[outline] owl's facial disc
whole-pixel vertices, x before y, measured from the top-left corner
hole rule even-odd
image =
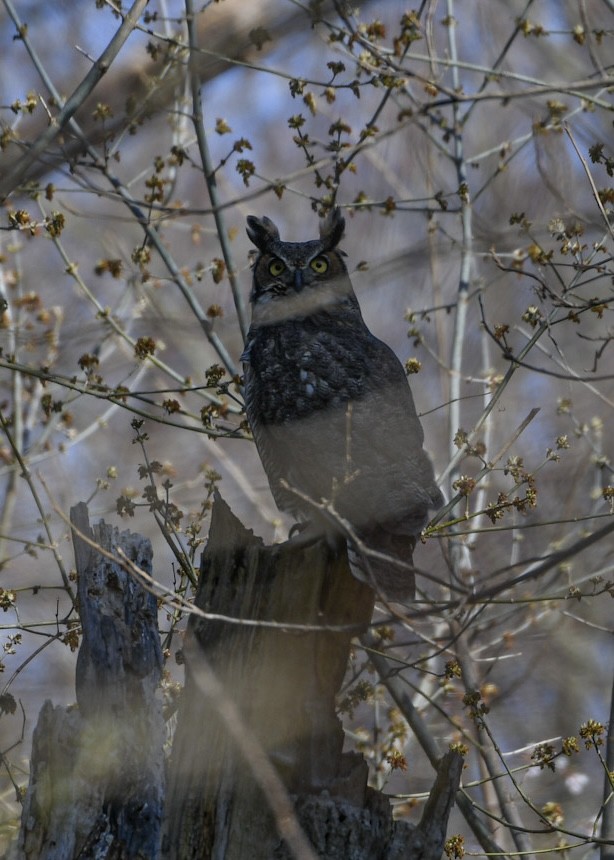
[[[337,251],[324,249],[318,240],[307,243],[277,243],[271,248],[261,254],[254,264],[254,279],[251,297],[253,305],[253,320],[256,325],[273,325],[285,320],[302,319],[323,312],[328,312],[340,304],[344,304],[353,296],[351,284],[344,265]]]
[[[319,254],[314,257],[296,261],[296,264],[289,264],[281,258],[276,256],[270,259],[267,266],[268,274],[275,279],[274,283],[279,285],[284,284],[292,288],[297,295],[306,287],[328,272],[330,264],[326,255]],[[274,289],[271,297],[275,298],[278,294]]]

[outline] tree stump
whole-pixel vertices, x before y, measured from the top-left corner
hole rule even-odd
[[[25,799],[17,856],[30,860],[60,860],[104,858],[155,860],[159,855],[164,789],[163,741],[164,725],[156,692],[161,678],[162,658],[158,629],[156,599],[114,558],[118,547],[140,568],[151,573],[152,552],[150,542],[141,536],[116,530],[102,522],[90,529],[86,505],[82,503],[71,510],[71,520],[78,531],[110,555],[103,555],[75,533],[74,538],[82,635],[76,674],[77,708],[53,707],[49,701],[43,705],[33,739],[30,782]]]
[[[192,616],[185,643],[186,683],[179,711],[169,773],[164,856],[172,860],[211,858],[265,860],[307,856],[344,860],[393,860],[398,857],[440,857],[426,850],[428,838],[419,838],[413,855],[407,849],[416,832],[408,823],[393,821],[391,807],[385,797],[367,786],[367,765],[359,754],[342,752],[344,734],[334,703],[346,669],[352,638],[368,628],[373,608],[373,591],[350,574],[345,553],[330,549],[323,541],[305,547],[292,541],[268,548],[237,520],[219,497],[214,504],[209,541],[203,556],[196,605],[206,613],[251,622],[247,625]],[[289,816],[300,825],[299,836],[287,828]],[[262,771],[272,764],[273,773]],[[443,835],[451,799],[444,820]]]

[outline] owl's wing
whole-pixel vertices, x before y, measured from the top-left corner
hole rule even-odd
[[[373,450],[373,464],[387,471],[392,489],[400,491],[401,497],[394,500],[402,511],[404,505],[402,497],[413,497],[431,509],[443,505],[443,497],[435,482],[432,462],[423,447],[424,432],[416,411],[412,393],[403,367],[396,355],[389,346],[373,337],[370,342],[371,364],[378,370],[370,376],[366,396],[356,406],[357,415],[356,438],[364,447],[364,458],[369,462],[369,449]]]
[[[348,484],[345,497],[339,500],[351,522],[355,523],[358,536],[366,547],[391,559],[398,559],[402,565],[376,557],[363,555],[350,546],[349,556],[353,573],[371,585],[388,600],[405,602],[415,597],[415,578],[413,570],[413,552],[417,537],[427,521],[429,509],[436,509],[445,502],[435,482],[431,460],[423,449],[424,436],[404,369],[396,354],[384,343],[371,336],[369,341],[370,365],[374,370],[369,377],[365,395],[353,404],[352,415],[353,431],[351,436],[355,460],[359,469],[356,479]]]

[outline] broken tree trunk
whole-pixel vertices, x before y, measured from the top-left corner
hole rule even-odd
[[[384,796],[367,786],[367,765],[358,753],[343,753],[344,730],[335,712],[335,701],[348,661],[352,638],[368,628],[373,608],[373,591],[350,575],[345,553],[333,552],[322,541],[303,547],[300,542],[267,547],[243,527],[221,499],[215,500],[209,540],[203,556],[196,605],[210,617],[191,617],[185,644],[186,684],[179,711],[169,773],[164,854],[171,860],[211,858],[262,860],[316,856],[336,860],[393,860],[398,857],[437,860],[441,855],[447,820],[460,777],[461,757],[450,754],[441,766],[438,786],[430,801],[429,828],[416,830],[405,822],[393,820],[391,806]],[[211,616],[223,616],[230,620],[213,620]]]
[[[147,574],[151,569],[151,548],[146,540],[101,524],[90,530],[85,504],[71,510],[72,522],[87,539],[74,535],[83,636],[77,668],[77,710],[43,706],[34,737],[30,783],[24,806],[19,857],[41,860],[103,858],[118,860],[273,860],[325,858],[329,860],[439,860],[463,761],[449,752],[439,764],[437,780],[418,828],[394,819],[387,798],[367,785],[367,765],[359,754],[343,752],[344,732],[335,711],[335,698],[343,679],[353,638],[368,629],[373,607],[373,592],[351,576],[345,555],[321,542],[290,541],[270,548],[245,529],[220,498],[215,500],[196,602],[201,614],[190,616],[183,652],[187,671],[166,783],[163,777],[163,724],[156,692],[161,672],[161,654],[156,622],[156,601],[117,558],[118,547]]]
[[[154,860],[158,857],[164,792],[163,721],[156,693],[161,678],[162,659],[157,620],[157,602],[116,558],[119,547],[136,566],[151,573],[152,552],[150,542],[141,536],[116,530],[102,522],[90,529],[86,504],[81,503],[71,510],[71,520],[76,529],[73,540],[78,578],[78,595],[82,634],[76,674],[77,709],[57,707],[45,702],[33,736],[30,782],[24,802],[18,856],[27,860],[61,860],[96,858]],[[103,549],[102,555],[87,540]]]
[[[221,499],[215,500],[209,540],[203,556],[196,605],[204,611],[251,623],[241,624],[191,617],[186,640],[186,685],[179,715],[170,766],[166,842],[169,858],[270,858],[286,856],[276,822],[285,815],[275,807],[276,789],[253,766],[264,756],[271,761],[287,792],[301,798],[314,798],[326,792],[326,804],[334,806],[333,797],[347,800],[357,812],[375,800],[366,789],[367,766],[359,755],[342,755],[343,731],[335,712],[335,697],[344,676],[352,637],[368,627],[373,607],[373,592],[350,575],[346,561],[320,541],[304,547],[290,542],[270,548],[241,525]],[[235,723],[227,711],[221,713],[220,696],[232,701]],[[240,747],[237,743],[247,726],[249,740]],[[267,621],[280,626],[267,628]]]

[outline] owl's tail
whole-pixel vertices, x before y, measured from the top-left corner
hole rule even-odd
[[[381,526],[359,535],[366,551],[362,551],[348,542],[348,556],[352,573],[358,579],[368,584],[384,601],[406,603],[415,598],[415,578],[413,570],[413,552],[417,539],[412,535],[387,531]]]

